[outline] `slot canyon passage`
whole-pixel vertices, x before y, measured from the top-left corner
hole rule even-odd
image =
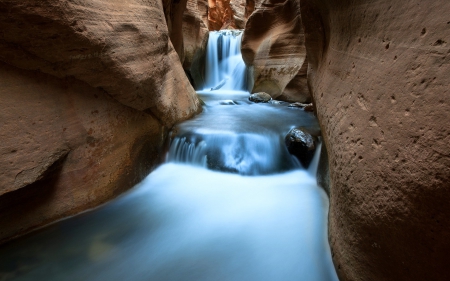
[[[0,0],[0,280],[338,280],[450,280],[447,255],[450,250],[450,185],[449,122],[450,1],[444,0],[429,1],[307,0],[128,0],[124,1],[50,0]],[[293,142],[316,150],[293,150]]]

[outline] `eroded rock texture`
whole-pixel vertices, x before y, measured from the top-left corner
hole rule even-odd
[[[169,34],[162,2],[138,0],[122,1],[5,0],[0,2],[0,120],[0,241],[18,235],[45,224],[96,206],[116,196],[139,181],[160,160],[167,131],[174,123],[190,117],[200,109],[198,100],[184,73],[177,54],[169,39]]]
[[[40,1],[34,0],[20,1],[6,0],[1,2],[0,23],[2,27],[2,33],[0,41],[0,60],[23,69],[36,70],[61,78],[72,76],[94,87],[103,89],[114,98],[125,105],[142,111],[147,110],[156,116],[166,125],[170,126],[178,120],[188,117],[199,108],[193,91],[184,75],[177,55],[169,39],[169,34],[161,2],[140,0],[126,1],[64,1],[48,0]]]
[[[243,29],[249,14],[246,10],[251,9],[246,6],[251,6],[254,1],[244,0],[208,0],[208,26],[211,31],[215,30],[228,29]]]
[[[254,82],[251,92],[258,92],[263,91],[269,93],[273,98],[293,102],[309,102],[310,98],[306,80],[307,65],[303,31],[300,13],[300,0],[288,0],[284,1],[274,0],[253,1],[254,11],[248,19],[245,29],[242,42],[242,55],[245,62],[249,67],[250,75]],[[252,9],[248,4],[248,12]]]
[[[431,2],[411,1],[302,0],[302,17],[305,29],[309,63],[309,80],[328,151],[331,178],[330,239],[335,265],[341,280],[450,280],[447,256],[450,250],[450,204],[450,156],[449,152],[450,134],[450,89],[450,19],[448,15],[450,2],[445,0]]]

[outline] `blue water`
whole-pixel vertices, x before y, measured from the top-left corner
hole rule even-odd
[[[284,146],[284,136],[292,127],[303,127],[313,131],[318,129],[317,121],[313,115],[297,108],[289,108],[287,104],[256,104],[249,102],[247,92],[221,89],[200,92],[199,96],[206,103],[202,114],[177,126],[172,136],[172,143],[165,163],[148,175],[141,183],[119,198],[97,209],[55,224],[29,235],[0,246],[0,280],[109,280],[134,280],[263,281],[287,281],[291,280],[312,281],[333,281],[337,279],[331,258],[327,237],[328,198],[323,190],[317,186],[315,176],[316,160],[311,170],[305,170]]]

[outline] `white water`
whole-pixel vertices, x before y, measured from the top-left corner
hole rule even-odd
[[[241,45],[242,31],[238,30],[222,30],[220,31],[214,31],[209,33],[208,45],[207,49],[206,78],[204,90],[245,90],[246,86],[246,67],[241,55],[240,49]]]
[[[0,280],[24,280],[67,281],[86,280],[101,281],[142,280],[249,281],[275,281],[284,280],[321,281],[336,280],[326,239],[326,218],[328,203],[325,193],[315,185],[315,179],[305,171],[299,170],[268,176],[258,176],[252,177],[216,172],[188,165],[169,163],[158,168],[133,190],[119,199],[97,210],[54,225],[30,236],[0,247]]]
[[[34,280],[57,281],[96,280],[217,281],[337,281],[328,245],[326,222],[328,210],[328,199],[322,189],[317,186],[315,177],[320,147],[307,172],[288,152],[283,142],[285,134],[293,127],[318,128],[314,115],[286,105],[255,104],[248,101],[248,93],[240,91],[224,91],[223,87],[243,89],[236,85],[224,84],[221,90],[199,93],[206,105],[202,114],[179,125],[165,163],[155,170],[133,189],[113,202],[93,211],[56,224],[31,235],[0,247],[0,280]],[[214,81],[221,81],[218,74]]]

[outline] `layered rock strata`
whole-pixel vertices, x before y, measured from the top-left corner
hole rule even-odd
[[[167,131],[175,123],[190,117],[201,109],[194,91],[185,75],[178,56],[169,38],[169,30],[166,21],[163,4],[167,2],[137,0],[125,1],[83,1],[30,0],[18,1],[0,1],[0,104],[1,108],[0,155],[0,241],[7,239],[48,223],[96,206],[116,196],[139,181],[160,160]]]
[[[288,0],[284,1],[274,0],[253,1],[254,10],[248,19],[245,29],[242,42],[242,55],[245,62],[249,68],[249,75],[252,79],[250,91],[255,92],[263,91],[269,93],[273,98],[293,102],[310,102],[310,97],[306,80],[307,65],[303,31],[300,13],[300,0]],[[248,11],[253,10],[249,4]]]
[[[432,3],[420,1],[400,1],[302,0],[301,5],[309,64],[308,77],[329,156],[331,198],[329,234],[334,261],[340,280],[450,280],[447,257],[450,247],[450,226],[447,222],[450,215],[450,156],[449,152],[450,134],[450,91],[448,86],[450,82],[450,20],[447,13],[450,8],[450,1],[439,0]]]

